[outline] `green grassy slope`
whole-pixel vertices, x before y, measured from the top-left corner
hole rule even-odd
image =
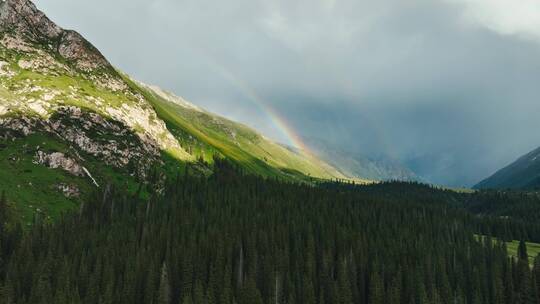
[[[535,259],[539,253],[540,255],[540,244],[536,243],[526,242],[527,247],[527,251],[529,258],[529,263],[532,265],[534,261],[534,257]],[[519,243],[519,241],[506,242],[508,252],[510,256],[517,258],[517,254]]]
[[[89,177],[75,176],[61,169],[53,169],[35,163],[35,154],[38,150],[48,152],[60,152],[73,156],[79,153],[85,160],[81,163],[97,181],[116,184],[132,192],[136,191],[138,184],[134,178],[122,171],[105,165],[100,161],[89,155],[74,150],[66,143],[57,138],[43,134],[37,133],[23,138],[18,138],[8,142],[0,140],[0,192],[5,192],[15,216],[27,224],[32,222],[33,216],[37,213],[42,215],[47,219],[58,217],[64,212],[78,207],[80,200],[91,195],[96,187]],[[81,196],[68,198],[57,187],[62,184],[78,187]]]
[[[529,258],[529,264],[533,266],[534,260],[540,253],[540,243],[526,242],[528,258]],[[508,255],[517,259],[518,255],[518,249],[520,241],[514,240],[510,242],[506,242],[507,249],[508,253]],[[479,240],[483,239],[487,236],[475,235],[475,237]],[[497,242],[498,240],[497,238],[493,238],[493,242]]]
[[[243,125],[212,114],[194,107],[189,107],[173,100],[166,98],[149,87],[132,82],[132,86],[139,89],[153,106],[159,117],[165,121],[169,130],[180,142],[187,151],[192,153],[196,158],[202,158],[210,163],[214,156],[224,157],[234,161],[250,172],[266,176],[274,176],[297,179],[305,179],[309,177],[322,178],[345,178],[340,172],[308,153],[294,152],[265,138],[251,129]]]

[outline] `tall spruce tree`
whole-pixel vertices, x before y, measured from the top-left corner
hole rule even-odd
[[[370,277],[369,282],[370,286],[369,291],[369,304],[384,304],[385,302],[384,296],[385,292],[384,289],[384,285],[381,277],[377,271],[374,271]]]
[[[171,300],[171,294],[170,285],[167,267],[166,263],[163,263],[161,271],[160,283],[159,287],[158,296],[158,304],[169,304]]]

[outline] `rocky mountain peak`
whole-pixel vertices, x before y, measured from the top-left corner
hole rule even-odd
[[[58,39],[62,34],[63,30],[48,18],[44,13],[37,9],[33,2],[29,0],[0,0],[0,25],[3,30],[14,30],[38,41],[43,39],[52,40]]]
[[[103,68],[108,69],[112,67],[102,54],[90,43],[77,32],[63,29],[54,23],[29,0],[0,0],[0,32],[3,36],[2,44],[9,48],[16,48],[25,44],[25,48],[18,48],[19,52],[20,50],[29,51],[28,45],[40,45],[74,63],[77,68],[84,71],[92,71],[96,69]]]

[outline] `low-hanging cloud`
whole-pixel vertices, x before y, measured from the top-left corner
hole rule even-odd
[[[101,49],[114,64],[139,79],[162,86],[206,108],[251,125],[280,141],[286,139],[230,78],[238,79],[279,112],[305,137],[317,137],[358,155],[391,157],[409,165],[430,181],[453,185],[470,185],[540,144],[539,96],[540,60],[538,53],[540,46],[540,8],[535,0],[512,1],[500,0],[388,0],[374,1],[352,0],[309,0],[287,1],[240,0],[222,1],[198,0],[93,0],[38,0],[37,5],[61,25],[78,30]]]

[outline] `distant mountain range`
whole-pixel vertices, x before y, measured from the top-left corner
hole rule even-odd
[[[474,186],[477,189],[540,189],[540,148],[538,148],[533,151],[525,155],[506,167],[498,171],[493,175]]]
[[[386,157],[379,157],[375,158],[365,156],[358,152],[345,151],[321,139],[309,138],[305,141],[318,157],[324,160],[340,171],[343,174],[351,178],[360,177],[371,180],[378,181],[400,180],[403,181],[420,181],[421,178],[399,161]]]

